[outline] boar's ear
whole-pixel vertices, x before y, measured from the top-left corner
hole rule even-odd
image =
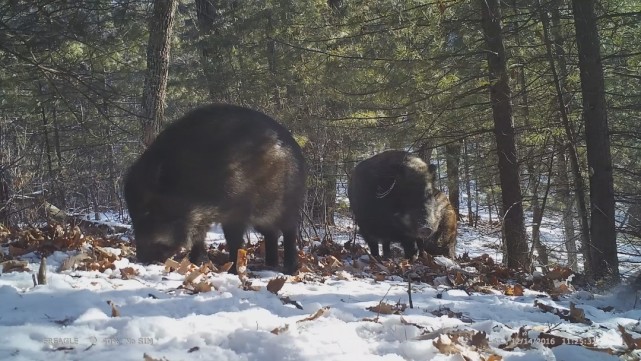
[[[435,175],[437,171],[437,165],[433,164],[429,164],[428,168],[428,172]]]

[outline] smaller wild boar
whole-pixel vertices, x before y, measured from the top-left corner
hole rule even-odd
[[[232,105],[211,105],[196,109],[168,126],[132,165],[125,178],[124,193],[134,231],[137,258],[143,262],[162,262],[182,247],[191,248],[189,258],[193,263],[206,258],[204,238],[212,223],[221,223],[231,260],[235,262],[237,252],[243,245],[243,239],[246,229],[252,226],[265,237],[266,250],[265,263],[269,266],[278,266],[278,237],[283,234],[284,256],[284,272],[291,274],[297,270],[297,255],[296,242],[305,188],[305,165],[301,149],[288,130],[266,115],[254,110]]]
[[[373,256],[379,257],[379,244],[383,244],[383,257],[387,258],[391,257],[390,246],[391,242],[400,242],[406,258],[413,258],[417,251],[424,250],[434,255],[445,255],[453,258],[455,254],[457,218],[454,210],[447,197],[434,186],[436,168],[433,164],[429,166],[418,157],[404,151],[392,150],[380,153],[357,164],[352,173],[348,189],[350,205],[360,232],[367,243]]]

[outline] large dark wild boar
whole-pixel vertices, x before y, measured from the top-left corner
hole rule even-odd
[[[235,262],[237,252],[243,245],[243,237],[247,228],[252,226],[265,237],[266,247],[265,263],[269,266],[278,266],[278,237],[283,234],[284,256],[284,271],[291,274],[297,270],[296,241],[305,186],[304,159],[300,148],[288,130],[266,115],[250,109],[229,105],[210,105],[192,111],[163,130],[131,167],[125,179],[124,194],[133,226],[138,260],[146,263],[163,261],[182,247],[191,248],[189,258],[193,263],[206,258],[204,238],[212,223],[221,223],[231,260]]]
[[[379,243],[383,244],[383,257],[387,258],[391,257],[390,246],[391,242],[401,242],[406,258],[412,258],[418,250],[425,250],[434,255],[445,255],[453,258],[455,254],[456,238],[456,215],[446,196],[434,187],[436,166],[428,166],[425,162],[405,151],[392,150],[380,153],[357,164],[352,173],[348,191],[350,205],[361,234],[367,243],[373,256],[379,257]]]

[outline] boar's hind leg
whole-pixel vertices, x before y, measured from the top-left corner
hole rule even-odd
[[[261,233],[264,237],[265,243],[265,264],[270,267],[278,267],[278,244],[279,232],[274,230],[261,228],[256,227],[256,230]]]
[[[205,238],[209,225],[197,225],[191,232],[189,236],[190,237],[191,249],[189,255],[189,259],[191,263],[196,264],[209,261],[207,251],[205,245]]]
[[[392,255],[391,252],[391,241],[389,240],[385,240],[382,242],[383,250],[383,258],[386,259],[390,259]],[[378,241],[375,247],[378,252]]]
[[[237,260],[238,250],[242,248],[243,244],[243,236],[247,227],[243,224],[223,224],[222,227],[223,231],[226,241],[229,252],[229,261],[235,263],[232,267],[229,272],[234,274],[238,272],[236,266]]]
[[[404,254],[405,258],[411,260],[415,256],[416,252],[416,242],[414,238],[410,238],[406,239],[403,239],[401,243],[403,247],[404,251]]]
[[[379,247],[379,239],[376,237],[371,235],[366,232],[363,232],[361,228],[361,234],[363,238],[366,242],[367,243],[370,250],[370,254],[377,259],[380,258]],[[384,255],[386,251],[386,248],[388,253],[389,253],[389,244],[390,242],[385,241],[383,243]]]
[[[298,258],[297,247],[296,243],[298,234],[297,227],[294,227],[290,229],[283,229],[283,235],[284,257],[284,272],[291,275],[295,273],[298,268]]]

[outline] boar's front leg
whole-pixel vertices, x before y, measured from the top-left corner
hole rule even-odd
[[[298,233],[297,226],[292,228],[283,230],[283,236],[284,258],[283,262],[284,266],[284,271],[286,274],[293,275],[297,271],[298,267],[297,237]]]
[[[247,227],[243,224],[223,224],[222,227],[223,231],[226,241],[227,247],[229,251],[229,261],[235,263],[228,272],[235,274],[237,273],[237,260],[238,250],[243,247],[243,236]]]

